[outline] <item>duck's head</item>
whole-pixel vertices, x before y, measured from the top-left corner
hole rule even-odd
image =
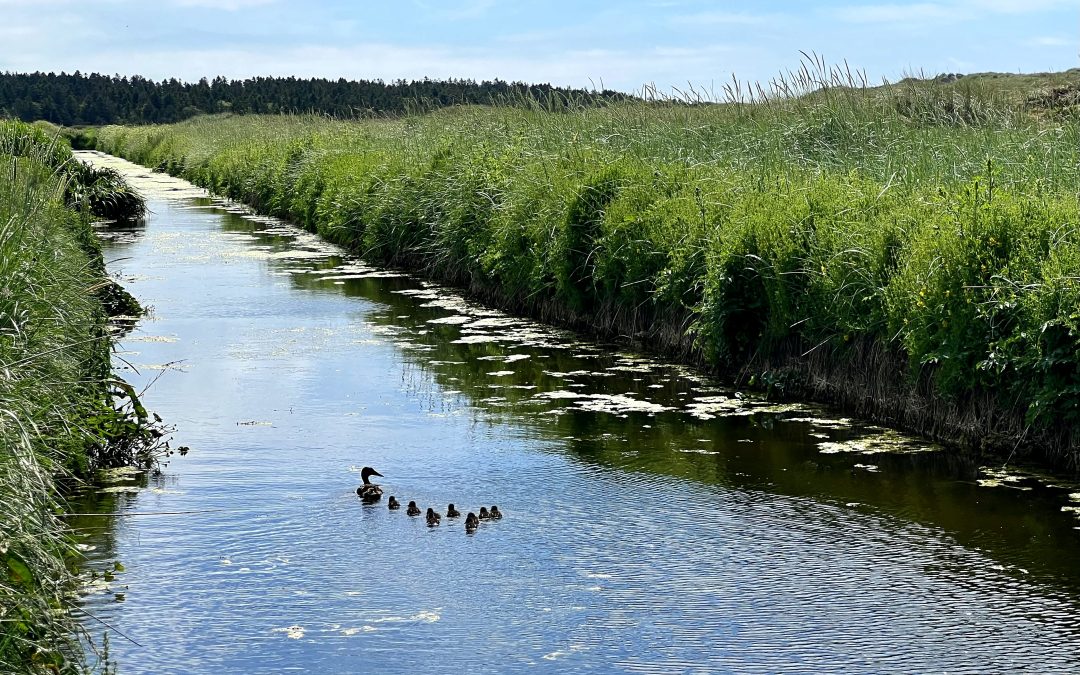
[[[428,507],[426,513],[427,517],[432,518],[436,515],[435,514],[434,511],[432,507]]]
[[[415,501],[411,500],[408,505],[409,508],[417,508]]]
[[[363,467],[361,470],[361,477],[364,483],[368,485],[370,476],[376,476],[383,477],[381,474],[371,467]]]

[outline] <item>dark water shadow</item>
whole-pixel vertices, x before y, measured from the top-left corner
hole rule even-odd
[[[337,254],[313,261],[271,261],[271,267],[287,275],[292,288],[312,293],[329,293],[364,299],[382,308],[367,315],[401,351],[405,364],[404,381],[415,383],[415,394],[427,388],[433,412],[466,407],[485,418],[528,429],[528,434],[553,440],[577,462],[619,471],[642,472],[742,490],[755,490],[822,501],[918,523],[940,530],[962,546],[989,554],[1019,578],[1042,583],[1080,599],[1080,520],[1062,508],[1077,485],[1020,473],[1009,482],[993,487],[979,483],[987,477],[977,452],[941,448],[913,439],[913,451],[823,452],[823,444],[843,445],[891,432],[853,419],[830,425],[842,417],[817,404],[786,412],[749,412],[698,420],[684,411],[690,401],[719,394],[739,396],[720,382],[659,359],[622,353],[623,346],[593,342],[568,332],[520,320],[466,301],[456,294],[406,276],[394,278],[337,278],[336,271],[356,262]],[[537,395],[570,389],[583,392],[632,396],[668,408],[657,413],[585,411],[553,400],[538,400]],[[461,325],[432,323],[456,315],[507,321],[508,326],[488,328],[473,333],[526,332],[530,337],[475,343],[457,342],[470,334]],[[252,244],[284,250],[292,245],[294,237],[278,228],[267,234],[242,215],[226,213],[223,230],[251,235]],[[523,357],[506,365],[506,357]]]

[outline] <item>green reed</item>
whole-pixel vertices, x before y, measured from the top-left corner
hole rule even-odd
[[[1080,411],[1080,250],[1077,187],[1080,183],[1080,122],[1073,111],[1033,111],[1017,92],[983,77],[944,83],[915,79],[873,88],[848,68],[829,68],[811,55],[803,67],[760,87],[729,84],[724,104],[705,104],[695,92],[677,99],[576,108],[556,106],[463,107],[396,119],[338,121],[312,117],[211,117],[165,127],[103,128],[99,147],[183,176],[269,213],[286,217],[382,262],[418,268],[518,309],[615,334],[634,334],[664,349],[692,355],[733,374],[780,383],[779,371],[864,358],[866,345],[907,360],[907,372],[890,372],[891,378],[962,411],[976,405],[1004,411],[1013,436],[1038,428],[1054,436],[1048,455],[1074,454]],[[968,417],[971,437],[993,416],[982,412]]]
[[[63,186],[48,166],[24,152],[18,156],[0,153],[0,279],[4,280],[0,308],[0,478],[0,670],[15,672],[78,668],[82,659],[71,619],[65,609],[71,601],[73,579],[64,562],[72,553],[56,515],[59,501],[54,479],[56,473],[85,461],[71,452],[83,444],[81,428],[91,381],[108,373],[108,348],[103,336],[101,307],[90,288],[99,279],[81,240],[90,234],[79,217],[63,205]]]
[[[76,587],[73,569],[78,557],[59,517],[63,501],[57,484],[87,477],[97,468],[138,461],[148,451],[132,446],[133,439],[146,439],[155,432],[139,422],[138,399],[122,394],[127,385],[111,377],[107,306],[132,308],[124,292],[106,277],[99,247],[90,225],[92,212],[139,212],[143,200],[124,197],[131,192],[118,176],[99,174],[72,160],[70,148],[56,135],[23,123],[0,121],[0,672],[78,672],[86,669],[77,621],[70,614]],[[114,199],[110,182],[122,188]]]

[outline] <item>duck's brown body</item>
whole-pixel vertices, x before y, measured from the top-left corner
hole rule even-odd
[[[364,484],[357,488],[356,493],[365,503],[372,503],[381,499],[383,492],[380,486],[369,481],[369,477],[373,475],[382,477],[383,476],[371,467],[363,467],[361,471],[361,476]]]

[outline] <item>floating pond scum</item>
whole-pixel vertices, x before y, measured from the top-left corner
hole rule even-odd
[[[111,654],[123,672],[332,672],[683,671],[1068,671],[1080,669],[1080,487],[1029,476],[1018,482],[968,456],[813,405],[767,401],[675,364],[499,312],[437,285],[372,266],[283,223],[258,217],[138,167],[95,154],[143,183],[153,216],[135,236],[110,240],[106,255],[152,312],[129,336],[133,382],[158,378],[146,402],[177,427],[176,440],[193,448],[158,474],[121,482],[124,491],[84,494],[72,523],[94,576],[83,599],[92,633],[110,632]],[[354,494],[362,466],[378,467],[385,494],[441,511],[452,501],[463,514],[496,504],[506,516],[466,533],[462,519],[431,527],[383,504],[365,505]],[[142,365],[182,364],[161,374]]]

